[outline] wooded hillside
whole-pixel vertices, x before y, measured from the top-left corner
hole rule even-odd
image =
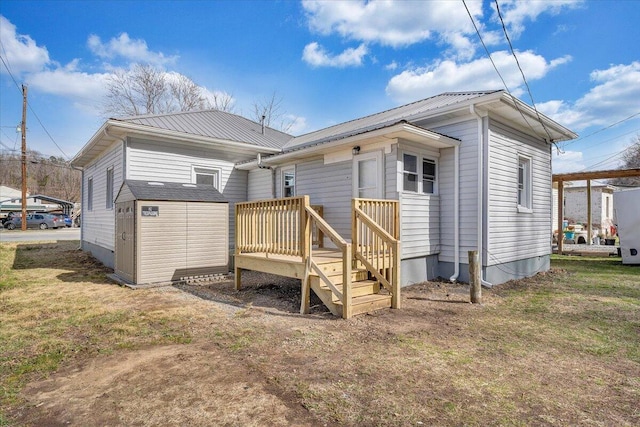
[[[76,203],[80,201],[81,185],[81,172],[71,168],[69,164],[64,158],[52,156],[46,157],[36,151],[27,151],[27,190],[30,195],[41,194]],[[20,154],[0,152],[0,184],[17,189],[21,189],[21,158]]]

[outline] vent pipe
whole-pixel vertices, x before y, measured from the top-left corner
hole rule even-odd
[[[262,131],[262,135],[266,134],[265,133],[265,122],[266,116],[264,115],[263,114],[261,119]]]

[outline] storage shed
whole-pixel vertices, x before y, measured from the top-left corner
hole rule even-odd
[[[122,184],[115,201],[115,274],[127,283],[135,285],[176,282],[227,273],[229,258],[229,221],[228,204],[220,193],[210,185],[126,180]]]

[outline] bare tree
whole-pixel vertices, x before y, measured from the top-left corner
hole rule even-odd
[[[175,72],[166,72],[150,65],[136,64],[129,70],[117,70],[108,78],[106,101],[103,106],[103,113],[105,117],[118,116],[131,116],[143,114],[160,114],[181,111],[189,111],[211,109],[230,111],[233,106],[233,97],[223,92],[208,95],[204,88],[199,86],[186,76]]]
[[[295,123],[295,119],[291,119],[282,108],[282,104],[283,98],[278,96],[276,92],[273,92],[270,98],[265,98],[252,104],[253,109],[251,118],[255,121],[261,123],[264,117],[264,122],[265,126],[271,127],[279,130],[283,132],[288,132]]]
[[[632,141],[632,145],[626,149],[623,155],[623,159],[624,163],[622,168],[627,169],[636,168],[640,168],[640,134],[635,137],[636,138]],[[640,177],[629,177],[625,178],[617,178],[609,181],[612,185],[632,187],[636,187],[640,186]]]

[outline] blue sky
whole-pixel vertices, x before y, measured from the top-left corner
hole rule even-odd
[[[294,123],[291,133],[300,134],[448,91],[499,89],[505,88],[487,57],[462,0],[385,2],[251,1],[29,1],[3,0],[0,4],[0,116],[2,150],[20,149],[20,139],[14,128],[21,122],[21,94],[15,83],[29,86],[28,146],[47,155],[73,157],[104,121],[100,113],[107,77],[117,69],[127,70],[135,63],[146,63],[190,77],[211,95],[217,93],[233,97],[233,112],[249,116],[253,103],[276,95],[282,99],[281,108]],[[554,156],[554,172],[606,169],[619,166],[620,156],[640,131],[640,1],[530,1],[498,0],[504,23],[538,109],[581,135],[578,141],[559,145],[564,154]],[[527,103],[532,103],[509,48],[493,1],[466,1],[466,5],[508,89]]]

